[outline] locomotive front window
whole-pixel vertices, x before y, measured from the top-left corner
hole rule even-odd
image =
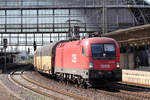
[[[104,44],[104,52],[106,55],[106,57],[115,57],[115,53],[116,55],[115,50],[115,46],[112,44]]]
[[[93,44],[91,45],[92,53],[92,57],[95,59],[115,59],[115,53],[116,55],[115,50],[115,45],[113,44]]]
[[[103,55],[103,45],[101,44],[94,44],[90,45],[92,46],[92,56],[95,57],[102,57]]]

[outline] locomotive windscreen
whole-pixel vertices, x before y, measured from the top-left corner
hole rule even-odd
[[[115,45],[113,44],[92,44],[91,47],[92,51],[92,55],[93,59],[105,59],[108,60],[106,59],[111,60],[115,59],[116,55]]]

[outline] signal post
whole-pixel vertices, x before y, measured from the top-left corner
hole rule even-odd
[[[6,53],[7,43],[7,39],[3,39],[3,43],[4,51],[4,67],[3,72],[6,73],[7,73],[6,58]]]

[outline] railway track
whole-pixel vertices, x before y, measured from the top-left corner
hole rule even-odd
[[[122,100],[150,100],[150,89],[148,94],[146,90],[141,90],[140,88],[136,87],[130,87],[130,88],[125,85],[122,87],[119,86],[119,85],[117,86],[113,87],[115,86],[105,89],[107,88],[94,89],[90,89],[90,91],[94,91],[93,92],[102,94],[111,96],[119,98]]]
[[[150,100],[148,99],[143,99],[142,97],[138,97],[132,94],[124,92],[119,92],[121,91],[116,92],[112,92],[112,89],[111,91],[109,90],[99,90],[95,89],[97,90],[93,90],[99,93],[103,93],[102,94],[111,96],[119,98],[122,100]]]
[[[10,77],[13,81],[21,86],[23,86],[25,88],[35,92],[44,96],[46,96],[54,100],[91,100],[91,99],[84,97],[71,93],[64,91],[60,90],[50,87],[49,87],[45,85],[40,84],[37,82],[30,79],[23,75],[24,73],[24,71],[19,71],[21,72],[16,71],[14,73],[13,71],[10,75]]]
[[[150,100],[150,89],[148,88],[137,86],[136,86],[125,84],[118,83],[117,85],[116,83],[116,87],[121,91],[119,92],[129,95],[133,95],[140,99],[141,100],[142,99],[147,100],[145,99]]]
[[[143,88],[138,86],[134,86],[123,84],[115,84],[117,85],[110,87],[112,88],[108,88],[108,90],[102,89],[104,90],[96,89],[94,90],[97,92],[102,93],[108,95],[119,97],[122,99],[127,100],[150,100],[150,90],[148,89]],[[114,91],[118,90],[118,92],[111,92],[111,91],[115,90]]]
[[[146,91],[145,88],[142,88],[134,86],[134,87],[132,86],[128,87],[130,86],[123,84],[125,85],[120,85],[118,84],[116,85],[106,89],[104,88],[95,89],[95,88],[84,89],[84,91],[88,90],[98,95],[102,94],[114,97],[120,98],[122,100],[149,100],[150,98],[150,90],[147,89]],[[83,88],[77,87],[73,85],[72,85],[74,88],[81,89],[81,92]],[[148,95],[147,92],[147,91],[149,91]],[[41,76],[40,78],[42,78]]]

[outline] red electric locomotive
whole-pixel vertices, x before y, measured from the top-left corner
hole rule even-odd
[[[54,53],[49,56],[51,56],[51,60],[48,62],[52,64],[48,64],[46,65],[51,65],[51,69],[50,67],[46,69],[49,73],[50,74],[57,76],[62,77],[65,79],[71,80],[77,82],[81,84],[84,83],[88,83],[92,85],[102,85],[108,83],[114,82],[121,81],[121,77],[120,60],[120,54],[119,47],[117,43],[114,39],[102,37],[100,38],[97,37],[93,38],[88,38],[81,40],[61,42],[56,43],[54,44],[53,42],[53,46],[49,47],[53,50],[47,50],[45,51],[50,52]],[[44,67],[42,67],[41,71],[44,72]],[[41,51],[46,50],[41,48],[40,48]],[[37,71],[40,67],[36,67]],[[36,62],[35,65],[36,66],[37,66]],[[36,57],[36,52],[35,55]]]

